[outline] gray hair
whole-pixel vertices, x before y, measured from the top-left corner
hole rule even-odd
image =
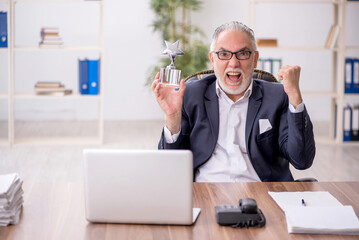
[[[256,50],[257,50],[256,42],[255,40],[254,31],[250,28],[244,24],[237,21],[233,21],[220,25],[215,31],[212,38],[212,42],[210,47],[210,51],[214,51],[214,46],[218,37],[220,34],[221,33],[225,31],[238,31],[247,33],[247,34],[250,38],[255,51]]]

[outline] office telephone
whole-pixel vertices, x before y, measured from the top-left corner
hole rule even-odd
[[[257,206],[255,199],[249,198],[243,198],[239,200],[239,205],[224,205],[216,206],[215,209],[217,222],[219,225],[237,227],[247,227],[247,228],[252,226],[261,227],[265,225],[266,220],[263,213]]]

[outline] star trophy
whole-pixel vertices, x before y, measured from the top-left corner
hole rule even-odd
[[[172,43],[165,41],[165,42],[167,49],[162,52],[163,55],[168,55],[170,58],[171,62],[170,66],[169,64],[166,68],[161,68],[160,71],[160,83],[163,85],[171,87],[179,87],[180,82],[181,78],[181,70],[176,69],[174,65],[176,58],[177,55],[184,55],[184,54],[179,48],[179,40],[174,43]]]

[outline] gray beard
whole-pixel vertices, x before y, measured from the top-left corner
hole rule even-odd
[[[238,95],[242,93],[247,89],[251,82],[252,81],[253,71],[251,71],[251,73],[246,76],[243,73],[243,82],[238,86],[240,87],[236,89],[232,89],[227,86],[222,78],[216,73],[215,74],[216,78],[217,76],[218,83],[221,88],[224,92],[229,94],[232,95]]]
[[[252,71],[249,72],[248,76],[245,76],[242,69],[240,69],[243,76],[243,82],[239,85],[239,88],[235,89],[231,89],[225,84],[224,79],[223,79],[214,71],[219,85],[224,92],[231,95],[238,95],[245,92],[246,90],[249,86],[252,81],[253,77],[254,67],[254,58],[251,66]],[[223,77],[225,78],[226,74],[226,72]]]

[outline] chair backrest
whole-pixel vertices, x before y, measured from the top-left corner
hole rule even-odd
[[[270,73],[262,70],[254,69],[253,76],[254,79],[258,79],[270,82],[278,82],[278,80]],[[214,70],[205,70],[193,74],[185,78],[185,82],[191,82],[189,81],[199,80],[204,78],[212,74],[214,74]]]

